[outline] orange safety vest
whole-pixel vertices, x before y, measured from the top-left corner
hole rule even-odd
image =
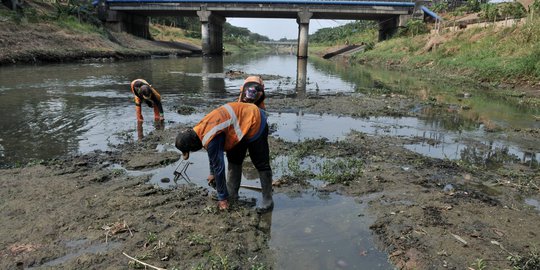
[[[252,138],[257,134],[262,123],[260,109],[255,105],[250,103],[232,102],[224,105],[214,110],[207,115],[193,128],[201,141],[204,148],[206,149],[210,141],[218,134],[225,133],[225,143],[224,147],[225,151],[231,150],[234,146],[240,142],[244,137],[248,139]]]
[[[143,79],[136,79],[131,82],[131,90],[134,95],[134,100],[136,105],[140,105],[141,104],[141,100],[139,97],[140,94],[135,92],[134,85],[137,81],[139,81],[149,86],[152,91],[152,93],[157,99],[157,100],[161,101],[161,97],[157,90],[153,88],[153,86]]]
[[[263,86],[263,90],[264,88],[264,83],[260,76],[248,76],[250,77],[246,78],[243,84],[240,88],[240,95],[238,101],[238,102],[242,102],[242,92],[245,85],[246,84],[250,82],[255,82]],[[259,105],[258,105],[261,109],[266,110],[265,105],[263,100]]]

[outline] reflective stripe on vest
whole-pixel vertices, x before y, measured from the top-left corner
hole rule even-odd
[[[202,141],[202,145],[206,146],[209,140],[218,132],[227,128],[232,125],[237,137],[237,141],[241,141],[244,135],[242,131],[238,122],[238,118],[233,109],[229,104],[226,104],[221,107],[225,108],[230,118],[227,120],[215,126],[208,132],[204,136]]]

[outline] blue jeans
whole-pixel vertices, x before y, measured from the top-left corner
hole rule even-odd
[[[248,140],[244,139],[227,152],[227,158],[229,163],[242,165],[246,155],[247,151],[249,151],[251,159],[256,168],[259,172],[271,170],[270,164],[268,138],[268,126],[265,125],[260,135],[254,140]],[[211,174],[215,177],[218,200],[224,200],[228,198],[228,193],[226,183],[224,155],[225,133],[219,133],[208,143],[207,152],[209,159]]]
[[[209,160],[211,173],[214,175],[216,183],[216,188],[218,196],[218,200],[224,200],[228,198],[228,193],[226,184],[225,169],[224,155],[225,133],[219,133],[208,143],[207,152]]]

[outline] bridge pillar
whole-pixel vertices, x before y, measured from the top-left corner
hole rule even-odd
[[[211,11],[203,10],[197,12],[201,23],[202,49],[203,55],[223,55],[223,23],[225,22],[225,18],[216,15],[211,13]]]
[[[383,41],[389,39],[397,32],[399,20],[399,16],[395,16],[388,19],[380,20],[379,23],[379,32],[378,39],[379,41]]]
[[[298,13],[298,15],[297,22],[299,26],[298,36],[297,57],[300,58],[307,58],[308,56],[308,43],[309,27],[309,23],[311,16],[312,18],[313,13],[305,11],[302,11]]]
[[[16,10],[19,8],[22,8],[23,0],[2,0],[2,3],[7,7],[15,11]]]
[[[145,16],[130,14],[114,11],[109,10],[105,12],[107,13],[101,15],[105,23],[105,26],[109,29],[116,32],[126,32],[136,36],[141,37],[147,39],[151,39],[149,28],[149,17]]]

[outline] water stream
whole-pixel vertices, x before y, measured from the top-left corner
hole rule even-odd
[[[121,62],[36,65],[0,67],[0,166],[4,167],[37,159],[47,159],[108,148],[125,140],[126,135],[135,138],[155,129],[150,108],[143,107],[144,122],[141,129],[137,130],[133,100],[128,83],[135,78],[143,78],[153,83],[164,98],[166,128],[176,123],[193,124],[202,118],[203,114],[182,115],[175,113],[178,105],[198,106],[217,101],[224,102],[235,100],[242,82],[242,78],[227,78],[223,73],[230,70],[269,75],[276,78],[265,82],[268,95],[284,95],[295,94],[299,98],[304,95],[360,94],[367,91],[379,91],[392,83],[395,89],[423,98],[435,96],[450,103],[456,99],[456,93],[472,93],[467,102],[472,108],[468,113],[480,117],[487,118],[501,126],[520,128],[540,128],[540,123],[530,118],[531,113],[517,105],[491,99],[477,86],[455,86],[442,81],[438,83],[428,77],[364,67],[346,68],[337,63],[312,59],[305,63],[305,85],[298,89],[297,59],[293,56],[268,55],[260,56],[240,55],[216,59],[212,58],[154,59]],[[293,197],[282,194],[275,194],[276,208],[267,218],[271,235],[270,247],[276,252],[275,268],[306,269],[390,269],[386,254],[375,247],[369,227],[373,220],[365,211],[366,202],[374,198],[368,197],[358,200],[333,194],[319,194],[312,189]],[[385,117],[357,118],[329,115],[315,115],[298,112],[270,112],[269,123],[277,128],[271,135],[295,143],[310,138],[326,138],[330,141],[342,140],[352,130],[372,134],[437,140],[435,145],[422,141],[404,146],[411,150],[434,158],[461,159],[470,150],[465,141],[475,141],[493,151],[503,152],[522,162],[537,163],[540,157],[540,144],[536,142],[516,141],[503,134],[489,133],[477,122],[463,118],[453,121],[435,113],[422,119],[413,117]],[[149,184],[172,189],[177,183],[172,182],[172,174],[178,163],[148,171],[126,171],[133,175],[149,174]],[[194,162],[186,172],[192,184],[205,185],[208,173],[207,158],[204,152],[192,153],[190,161]],[[241,195],[248,198],[259,198],[260,193],[242,188]],[[256,177],[243,176],[243,183],[259,186]],[[283,173],[278,164],[274,163],[276,177]],[[171,145],[160,145],[159,150],[175,150]],[[537,201],[527,200],[528,204],[537,207]],[[117,165],[112,168],[123,169]]]

